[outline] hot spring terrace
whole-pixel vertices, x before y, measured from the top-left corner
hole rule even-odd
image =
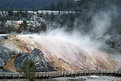
[[[117,71],[113,70],[109,71],[108,70],[104,71],[97,71],[94,70],[90,71],[81,71],[67,72],[68,71],[60,72],[35,72],[35,78],[38,79],[46,79],[51,78],[66,77],[73,77],[80,76],[95,75],[108,76],[112,76],[121,77],[121,71]],[[23,73],[15,72],[0,72],[0,79],[25,79],[26,77]]]

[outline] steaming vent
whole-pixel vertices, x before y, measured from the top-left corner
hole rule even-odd
[[[98,46],[97,44],[91,41],[85,37],[77,37],[77,35],[73,35],[69,36],[68,34],[55,34],[55,31],[54,33],[50,33],[38,35],[37,34],[27,35],[19,35],[13,36],[15,35],[10,35],[8,39],[2,42],[1,41],[1,45],[10,49],[11,50],[19,52],[30,52],[35,48],[36,48],[40,49],[43,53],[47,61],[58,71],[67,71],[84,70],[111,70],[118,69],[120,66],[121,65],[120,60],[116,59],[112,54],[109,54],[100,50],[97,48]],[[97,45],[94,45],[95,44]]]

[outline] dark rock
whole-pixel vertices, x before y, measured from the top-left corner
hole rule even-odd
[[[0,72],[6,72],[2,69],[0,69]]]
[[[22,67],[23,63],[25,60],[29,60],[30,59],[30,55],[28,54],[21,54],[21,56],[20,54],[18,58],[17,56],[17,59],[15,61],[16,68],[19,69]]]
[[[121,35],[111,35],[110,40],[113,40],[109,42],[111,43],[109,44],[112,44],[113,50],[114,48],[117,52],[121,53]]]
[[[52,66],[45,60],[44,55],[39,49],[35,49],[30,53],[18,53],[11,51],[5,47],[0,46],[0,67],[4,66],[9,58],[16,58],[15,63],[16,68],[17,68],[19,71],[22,66],[24,61],[27,60],[32,60],[34,62],[36,69],[36,71],[43,72],[49,71],[53,71],[54,70]],[[1,69],[0,72],[2,71]]]
[[[108,52],[114,53],[118,52],[116,53],[121,53],[121,35],[113,35],[107,34],[105,35],[100,37],[99,39],[101,39],[101,41],[104,40],[107,46],[106,49]]]
[[[4,60],[1,58],[0,59],[0,67],[4,66],[5,64]]]
[[[121,67],[117,70],[120,72],[121,72]]]
[[[36,71],[41,72],[53,71],[54,70],[52,66],[49,65],[46,61],[42,52],[38,49],[34,49],[30,54],[26,53],[22,53],[16,60],[15,64],[16,64],[17,69],[21,69],[19,68],[22,67],[24,61],[27,60],[31,60],[35,63]]]
[[[1,36],[2,39],[8,39],[8,36]]]
[[[10,59],[11,54],[12,54],[14,53],[5,47],[0,46],[0,58],[2,58],[4,60],[5,64],[8,59],[9,57]]]
[[[43,53],[38,49],[35,49],[31,52],[33,53],[30,53],[31,58],[35,64],[37,71],[48,71],[49,70],[48,65],[48,64],[45,60]]]
[[[5,66],[8,60],[9,59],[14,57],[12,56],[16,53],[12,51],[11,51],[5,47],[0,46],[0,72],[4,72],[3,68],[4,64]]]

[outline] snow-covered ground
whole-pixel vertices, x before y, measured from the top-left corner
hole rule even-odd
[[[90,76],[81,76],[77,77],[73,78],[75,77],[62,78],[56,78],[57,81],[121,81],[121,77],[117,77],[105,76],[100,76],[92,75]],[[44,81],[44,80],[43,79],[43,81]],[[51,81],[51,80],[50,79],[50,81]]]
[[[86,76],[72,77],[66,77],[60,78],[48,79],[38,80],[40,79],[34,81],[121,81],[121,77],[117,77],[105,76],[98,76],[92,75],[94,76]],[[28,81],[24,79],[7,79],[1,80],[0,78],[0,81]]]

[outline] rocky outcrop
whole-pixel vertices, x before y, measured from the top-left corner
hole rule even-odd
[[[121,72],[121,67],[117,70]]]
[[[10,57],[11,57],[12,51],[11,51],[8,49],[4,47],[0,46],[0,67],[4,67],[2,66],[6,65],[7,62]],[[1,70],[0,69],[0,71],[1,71]],[[2,69],[2,71],[3,71],[3,70]]]
[[[100,36],[99,39],[100,40],[106,41],[105,42],[107,46],[105,49],[106,49],[106,51],[113,53],[121,53],[121,35],[117,34],[119,35],[115,35],[105,34],[107,35]]]
[[[8,49],[4,47],[0,46],[0,67],[2,67],[2,69],[0,69],[0,71],[4,71],[2,70],[6,71],[13,72],[19,71],[22,66],[23,62],[26,60],[32,60],[34,62],[36,69],[36,71],[53,71],[54,70],[53,67],[48,64],[45,59],[43,54],[39,49],[35,49],[30,53],[19,53],[11,51]]]
[[[13,53],[13,52],[8,49],[4,47],[0,46],[0,58],[4,60],[5,64],[7,62],[8,58],[10,58]]]
[[[31,53],[23,53],[19,54],[19,56],[17,58],[15,62],[17,69],[21,69],[19,68],[22,67],[24,61],[27,60],[32,60],[34,62],[36,69],[36,71],[42,71],[40,72],[50,71],[54,70],[52,66],[49,65],[45,60],[43,53],[38,49],[34,49]]]
[[[3,66],[3,68],[5,71],[12,72],[17,72],[17,70],[14,63],[15,59],[13,58],[9,58],[7,61],[6,65]]]
[[[0,60],[0,67],[4,65],[5,65],[5,63],[3,59],[1,57]]]

